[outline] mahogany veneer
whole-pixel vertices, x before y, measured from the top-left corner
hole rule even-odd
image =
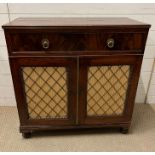
[[[127,18],[18,18],[11,22],[2,26],[4,30],[8,49],[10,66],[13,80],[20,122],[20,132],[22,132],[24,137],[29,137],[32,132],[39,130],[66,129],[81,128],[115,127],[119,127],[123,133],[127,133],[130,125],[141,66],[143,56],[147,37],[150,25],[146,24]]]

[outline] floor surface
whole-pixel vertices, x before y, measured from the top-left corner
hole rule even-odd
[[[17,111],[16,107],[0,107],[0,151],[53,151],[65,152],[70,151],[93,151],[91,152],[98,151],[155,151],[155,105],[143,104],[137,104],[135,107],[133,116],[132,123],[129,134],[124,135],[120,133],[117,129],[111,130],[107,129],[91,130],[82,130],[55,132],[55,131],[39,133],[32,135],[32,138],[28,139],[23,139],[18,129],[19,125]]]

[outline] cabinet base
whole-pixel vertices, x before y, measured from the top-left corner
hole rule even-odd
[[[26,138],[30,138],[32,133],[32,132],[39,131],[44,131],[46,132],[48,130],[56,130],[54,131],[58,130],[77,129],[89,129],[104,128],[115,128],[120,129],[120,132],[124,134],[127,134],[128,133],[130,124],[112,124],[110,125],[95,125],[79,126],[21,126],[20,128],[20,132],[21,132],[23,137]]]

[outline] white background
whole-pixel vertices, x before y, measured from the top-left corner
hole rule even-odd
[[[42,17],[65,16],[69,17],[73,16],[88,17],[127,17],[151,24],[152,26],[150,30],[147,42],[142,68],[140,79],[137,92],[136,99],[136,103],[144,103],[147,96],[146,103],[155,103],[155,69],[154,65],[155,51],[155,4],[17,4],[4,4],[0,3],[0,26],[14,19],[18,17]],[[16,105],[13,88],[9,65],[5,39],[3,31],[1,27],[0,28],[0,106]]]

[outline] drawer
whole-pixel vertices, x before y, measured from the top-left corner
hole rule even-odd
[[[142,49],[145,39],[144,41],[143,33],[118,33],[112,32],[104,33],[106,32],[100,33],[66,33],[60,32],[62,33],[18,33],[12,34],[10,35],[11,39],[12,48],[11,51],[16,52],[24,52],[43,51],[41,52],[50,51],[66,51],[64,52],[71,51],[102,51],[100,52],[107,51],[116,51],[116,52],[121,50],[125,52],[126,50],[131,51],[138,50]]]

